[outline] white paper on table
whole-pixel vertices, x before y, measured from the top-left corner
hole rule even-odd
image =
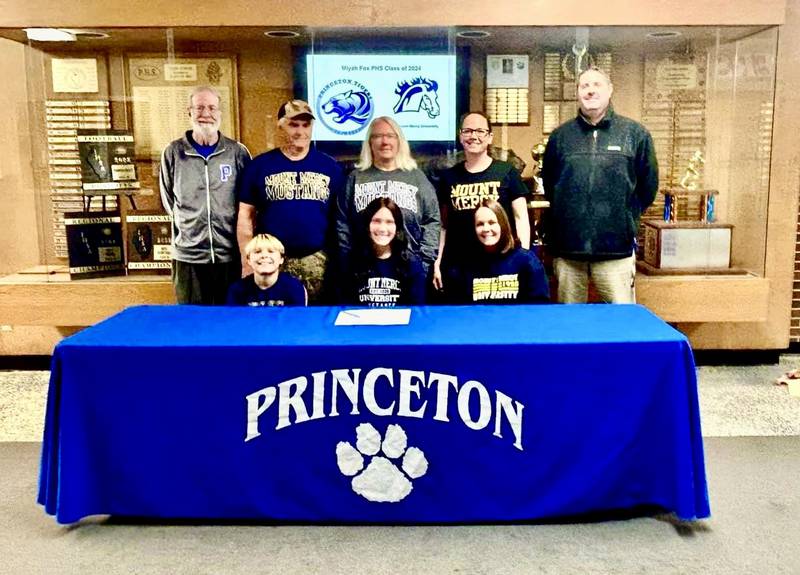
[[[350,325],[408,325],[410,321],[410,316],[411,310],[407,308],[376,308],[372,309],[363,309],[343,310],[339,312],[335,321],[335,326]]]

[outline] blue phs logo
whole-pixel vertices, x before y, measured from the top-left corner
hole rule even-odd
[[[367,88],[362,84],[356,81],[348,79],[340,79],[330,83],[323,88],[316,99],[316,109],[319,117],[324,125],[333,132],[339,135],[351,135],[362,131],[372,118],[374,111],[372,96]]]
[[[440,108],[438,102],[438,84],[435,80],[419,77],[407,81],[399,82],[395,91],[399,98],[393,109],[394,113],[413,112],[418,112],[423,109],[431,119],[436,118],[440,113]]]
[[[231,176],[233,172],[231,164],[220,164],[220,180],[223,182],[227,182]]]

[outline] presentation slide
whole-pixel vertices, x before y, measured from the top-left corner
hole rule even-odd
[[[314,129],[314,138],[321,141],[362,141],[371,120],[376,117],[390,116],[399,124],[408,140],[418,142],[445,142],[455,140],[456,108],[456,59],[454,55],[398,55],[320,54],[307,56],[307,72],[308,100],[317,119]]]

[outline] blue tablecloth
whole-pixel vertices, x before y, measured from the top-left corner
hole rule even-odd
[[[62,341],[54,352],[47,408],[38,501],[61,523],[70,523],[92,514],[182,518],[267,519],[334,522],[481,522],[526,520],[648,505],[659,506],[683,519],[706,518],[709,513],[693,356],[686,338],[640,306],[617,305],[413,307],[408,326],[333,326],[339,308],[204,308],[188,306],[134,307]]]

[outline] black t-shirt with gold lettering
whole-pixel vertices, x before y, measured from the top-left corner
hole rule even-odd
[[[482,199],[491,198],[499,201],[508,215],[512,229],[516,236],[513,213],[511,205],[514,200],[527,195],[529,191],[522,181],[519,173],[509,162],[494,160],[485,171],[474,173],[468,172],[462,162],[442,173],[437,191],[440,205],[443,211],[446,234],[443,258],[445,265],[455,265],[476,252],[477,244],[474,224],[474,212]]]

